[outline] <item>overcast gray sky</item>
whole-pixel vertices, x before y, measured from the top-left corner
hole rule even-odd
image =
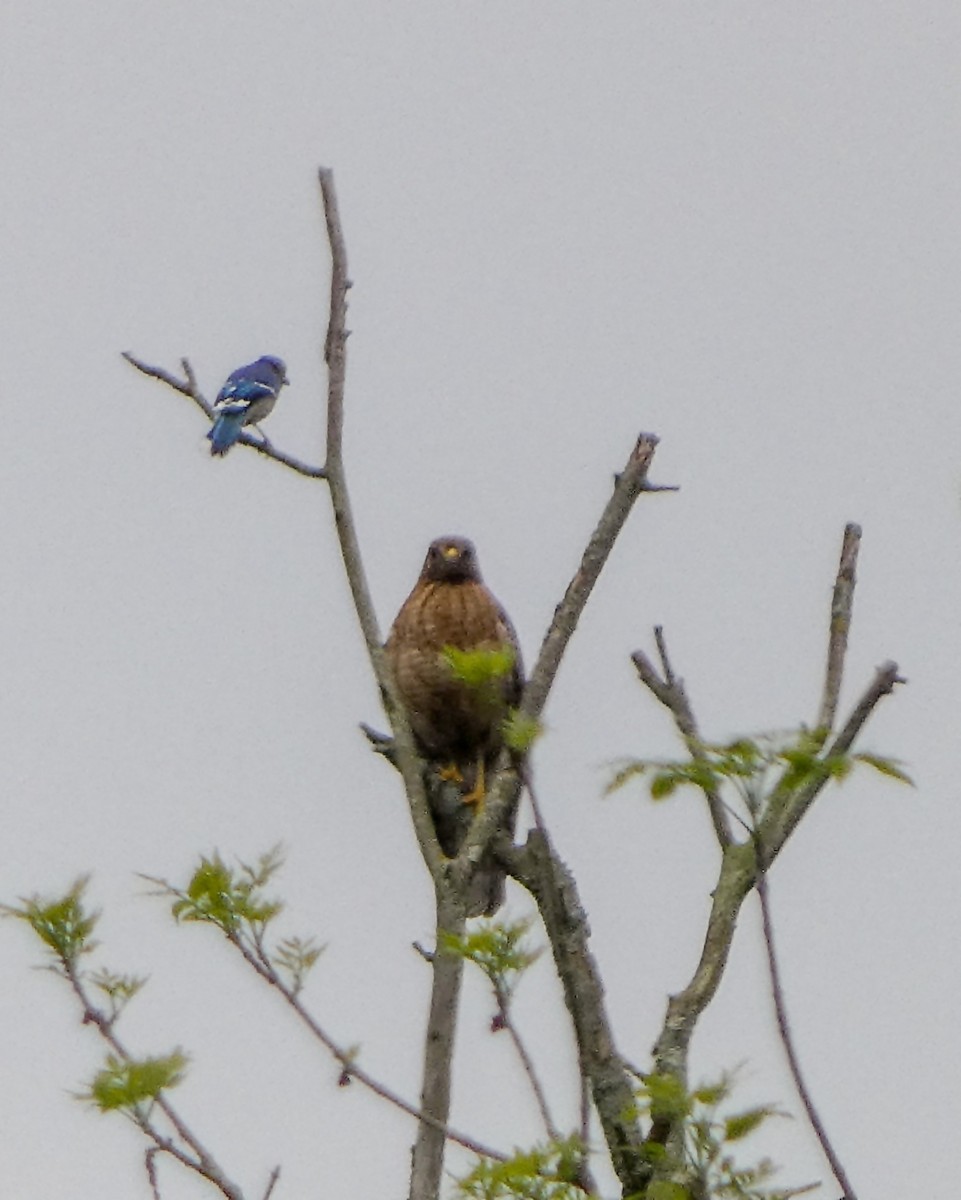
[[[644,1063],[666,1003],[694,969],[715,869],[711,829],[693,796],[655,808],[638,790],[600,799],[612,759],[677,752],[669,721],[634,679],[628,656],[662,622],[707,737],[789,727],[816,717],[830,592],[844,521],[860,521],[865,534],[844,701],[849,707],[883,659],[896,658],[911,685],[883,703],[862,745],[905,760],[917,791],[866,776],[820,799],[771,879],[791,1015],[811,1086],[862,1197],[941,1194],[957,1141],[958,842],[957,765],[961,471],[958,393],[959,9],[951,2],[736,3],[172,2],[8,5],[0,18],[0,98],[4,467],[0,472],[5,840],[0,899],[63,888],[84,871],[103,913],[101,961],[152,979],[123,1022],[128,1043],[147,1054],[183,1044],[195,1058],[176,1100],[229,1170],[256,1194],[276,1161],[284,1165],[277,1197],[402,1195],[413,1126],[357,1088],[336,1089],[336,1069],[205,929],[175,930],[133,872],[184,879],[201,851],[250,858],[282,840],[288,929],[330,943],[307,997],[334,1035],[361,1045],[364,1066],[415,1097],[428,975],[409,943],[430,938],[431,894],[396,782],[355,730],[379,711],[342,577],[325,489],[242,450],[211,462],[198,412],[118,359],[125,348],[171,369],[187,354],[210,397],[233,367],[265,352],[285,357],[291,379],[268,429],[282,448],[321,462],[328,260],[314,171],[334,167],[351,262],[347,461],[368,568],[385,628],[414,580],[428,540],[448,531],[475,538],[487,580],[511,613],[530,659],[639,428],[662,436],[652,476],[683,490],[641,499],[559,674],[536,764],[545,816],[580,881],[623,1050]],[[0,1191],[17,1200],[149,1195],[137,1132],[70,1100],[102,1055],[22,929],[2,927]],[[798,1110],[774,1035],[753,900],[746,908],[727,979],[693,1047],[695,1079],[744,1062],[739,1098]],[[466,999],[453,1117],[479,1137],[505,1147],[537,1137],[536,1115],[504,1041],[485,1034],[490,1005],[473,981]],[[566,1125],[577,1111],[566,1018],[546,959],[517,1001]],[[816,1144],[800,1118],[756,1139],[793,1184],[826,1175]],[[167,1166],[165,1198],[209,1194]]]

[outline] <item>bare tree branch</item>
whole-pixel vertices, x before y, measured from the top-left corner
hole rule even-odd
[[[343,457],[344,394],[346,370],[346,294],[351,285],[348,274],[346,247],[340,220],[332,171],[321,167],[319,177],[332,263],[329,323],[324,343],[328,374],[327,419],[327,449],[325,470],[343,562],[359,623],[394,736],[395,763],[402,776],[420,849],[436,888],[446,861],[440,850],[430,814],[424,783],[424,765],[417,753],[407,717],[390,674],[353,519]]]
[[[589,926],[571,873],[561,864],[542,830],[531,830],[524,848],[498,844],[498,854],[513,875],[535,898],[545,926],[574,1027],[582,1078],[588,1081],[615,1171],[626,1194],[641,1193],[651,1178],[651,1167],[642,1157],[643,1138],[634,1113],[636,1109],[634,1091],[621,1058],[616,1049],[606,1011],[603,987],[594,958],[588,947]]]
[[[279,1165],[272,1170],[268,1180],[267,1186],[264,1193],[263,1200],[270,1200],[270,1197],[280,1176],[281,1170]]]
[[[645,654],[639,650],[634,652],[631,657],[640,678],[656,698],[671,712],[678,730],[692,758],[701,762],[705,761],[700,735],[682,679],[675,677],[669,657],[662,627],[656,625],[654,633],[663,672],[663,679]],[[718,842],[722,850],[731,843],[732,839],[726,808],[716,787],[708,786],[703,789]]]
[[[827,733],[833,727],[841,686],[856,583],[856,567],[862,529],[857,524],[849,523],[845,528],[838,570],[832,598],[827,659],[824,688],[816,727]]]
[[[622,472],[616,477],[614,490],[588,543],[577,571],[571,581],[549,627],[526,685],[519,708],[524,715],[537,719],[542,712],[564,653],[601,571],[636,500],[643,491],[665,490],[646,485],[647,473],[659,440],[656,435],[641,433]]]
[[[181,363],[186,375],[186,381],[180,380],[160,367],[147,364],[128,352],[122,352],[121,357],[146,376],[159,380],[174,390],[190,398],[211,421],[215,418],[215,411],[198,390],[194,374],[187,359],[182,359]],[[243,431],[238,438],[238,444],[249,446],[265,456],[306,477],[321,479],[325,478],[325,472],[323,468],[310,465],[295,457],[277,449],[270,441],[264,438],[255,438]]]
[[[656,435],[641,433],[623,470],[615,479],[614,490],[589,540],[578,568],[557,608],[523,692],[519,708],[521,714],[536,720],[542,712],[566,649],[597,580],[637,498],[643,491],[670,490],[647,485],[647,473],[659,440]],[[494,836],[503,828],[508,814],[518,801],[520,778],[517,770],[509,767],[509,755],[505,754],[490,792],[458,856],[455,872],[463,872],[466,864],[480,862]]]
[[[766,873],[763,868],[757,872],[756,887],[761,909],[763,932],[778,1029],[793,1079],[807,1116],[846,1200],[857,1200],[856,1194],[821,1121],[803,1077],[790,1030],[774,942],[773,923],[771,918]]]
[[[538,1075],[532,1058],[522,1038],[511,1013],[511,998],[509,993],[495,984],[494,990],[498,1011],[495,1020],[495,1028],[505,1031],[510,1038],[531,1088],[548,1137],[555,1141],[560,1140],[560,1134],[552,1119],[545,1092]]]
[[[159,1188],[155,1159],[158,1153],[161,1153],[160,1148],[155,1145],[148,1148],[145,1153],[145,1167],[151,1189],[153,1200],[162,1200]]]
[[[120,356],[146,376],[161,381],[174,390],[194,400],[209,419],[213,419],[214,413],[212,408],[192,385],[189,376],[186,381],[180,380],[159,366],[150,365],[135,357],[131,352],[123,351]],[[186,366],[187,360],[183,359],[181,364]]]
[[[331,170],[320,169],[319,178],[332,260],[330,313],[324,353],[328,367],[327,456],[325,466],[338,538],[354,605],[394,737],[393,759],[403,778],[413,824],[421,852],[433,882],[437,904],[437,929],[455,933],[463,928],[464,906],[458,897],[465,894],[476,859],[462,862],[455,871],[440,849],[429,806],[424,780],[425,765],[417,752],[406,713],[399,697],[382,646],[381,636],[362,560],[348,493],[342,448],[346,362],[346,293],[350,285],[345,246]],[[425,1046],[421,1116],[413,1155],[410,1193],[412,1200],[434,1200],[440,1187],[446,1125],[449,1114],[451,1062],[463,962],[437,953],[432,961],[433,989]]]

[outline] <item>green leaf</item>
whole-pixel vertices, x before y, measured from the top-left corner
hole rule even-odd
[[[439,940],[441,949],[447,953],[457,955],[474,964],[485,974],[499,994],[509,995],[516,986],[519,978],[541,954],[541,949],[529,946],[524,940],[531,927],[531,918],[512,922],[485,920],[477,922],[469,931],[459,935],[442,932]]]
[[[716,1107],[726,1099],[730,1093],[731,1087],[731,1079],[730,1075],[724,1075],[717,1083],[701,1085],[691,1093],[693,1099],[700,1105],[712,1108]]]
[[[63,964],[74,965],[80,954],[90,952],[97,944],[90,939],[100,914],[87,911],[84,906],[83,895],[90,878],[85,876],[78,879],[66,894],[55,900],[46,900],[36,895],[21,901],[21,907],[0,906],[2,914],[24,920]]]
[[[509,748],[519,754],[526,753],[543,731],[543,727],[538,720],[523,713],[516,709],[511,709],[502,726],[504,741]]]
[[[443,657],[450,667],[453,677],[472,688],[481,689],[508,676],[513,669],[516,658],[515,650],[509,645],[465,651],[452,646],[445,646],[442,652]]]
[[[234,933],[243,925],[264,926],[281,912],[283,906],[278,901],[266,899],[262,894],[263,885],[280,867],[276,849],[261,857],[256,868],[241,864],[237,871],[228,867],[217,854],[202,858],[184,893],[178,892],[172,910],[176,919],[184,921],[207,921],[215,924],[229,933]]]
[[[856,760],[869,766],[883,775],[904,783],[910,786],[915,786],[912,778],[902,769],[897,760],[874,754],[862,752],[855,756]]]
[[[456,1195],[473,1200],[577,1200],[584,1200],[584,1192],[576,1182],[584,1153],[579,1139],[572,1137],[527,1150],[519,1150],[507,1161],[496,1161],[483,1158],[465,1175],[455,1181]]]
[[[653,800],[661,800],[670,797],[677,789],[682,780],[674,773],[663,771],[653,777],[649,786],[650,795]]]
[[[645,1194],[647,1200],[691,1200],[691,1192],[687,1187],[675,1182],[663,1180],[655,1180],[648,1187]]]
[[[651,1114],[662,1120],[677,1121],[687,1116],[691,1108],[691,1098],[687,1093],[682,1084],[675,1076],[667,1074],[652,1074],[647,1077],[641,1090],[648,1100]]]
[[[754,1132],[766,1119],[774,1115],[778,1115],[777,1110],[769,1106],[760,1106],[725,1118],[723,1140],[729,1142],[740,1140]]]
[[[183,1052],[179,1048],[167,1056],[134,1060],[124,1060],[114,1055],[108,1056],[105,1067],[95,1076],[88,1091],[80,1097],[89,1101],[102,1111],[127,1110],[137,1112],[148,1102],[155,1100],[162,1090],[175,1086],[183,1080],[188,1060]]]

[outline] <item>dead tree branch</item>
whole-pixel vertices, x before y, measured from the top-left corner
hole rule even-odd
[[[826,669],[822,699],[816,726],[827,736],[834,723],[842,680],[856,584],[856,566],[862,530],[857,524],[850,523],[845,527],[839,566],[832,597]]]
[[[655,626],[654,633],[663,672],[663,678],[644,653],[638,649],[632,655],[632,660],[641,680],[658,700],[670,711],[684,743],[692,757],[699,762],[705,761],[699,732],[683,681],[674,675],[667,649],[662,626]],[[703,789],[718,842],[722,850],[731,843],[732,837],[726,809],[716,786],[708,786]]]
[[[659,439],[653,434],[640,433],[622,472],[616,476],[614,490],[584,550],[580,564],[565,592],[544,638],[536,661],[525,686],[519,707],[520,713],[535,720],[540,717],[567,647],[593,589],[638,496],[646,491],[672,490],[647,484],[647,475]],[[465,862],[475,863],[481,860],[497,831],[503,828],[506,817],[517,800],[521,782],[517,770],[502,769],[458,856],[457,870],[463,870]]]
[[[369,588],[353,517],[343,458],[343,436],[347,330],[346,326],[347,292],[351,286],[348,274],[346,246],[340,221],[332,170],[321,168],[319,178],[332,263],[329,323],[324,343],[328,374],[327,415],[327,446],[325,470],[342,558],[356,613],[392,729],[396,764],[402,776],[419,845],[435,886],[442,877],[445,864],[430,815],[424,783],[424,764],[417,754],[407,718],[390,675],[372,596]]]
[[[525,687],[520,706],[521,713],[536,719],[542,712],[568,643],[574,632],[589,597],[638,496],[644,491],[669,490],[647,485],[647,474],[659,439],[653,434],[641,433],[622,472],[616,476],[614,489],[582,556],[579,567],[567,588],[543,641],[536,661]]]
[[[343,456],[344,393],[346,368],[346,295],[350,285],[345,244],[331,170],[320,169],[319,178],[332,263],[329,322],[324,345],[328,372],[326,473],[339,543],[354,605],[393,734],[394,762],[402,775],[413,824],[424,861],[434,883],[438,931],[462,932],[464,920],[463,890],[458,889],[438,842],[425,787],[425,767],[416,750],[410,726],[389,670],[352,515]],[[425,1042],[421,1112],[412,1163],[410,1200],[434,1200],[438,1193],[442,1175],[445,1134],[450,1110],[451,1063],[463,961],[437,953],[432,962],[433,980],[431,1004]]]

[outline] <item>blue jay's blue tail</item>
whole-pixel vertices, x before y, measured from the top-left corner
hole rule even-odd
[[[222,411],[218,414],[214,424],[207,435],[211,443],[210,452],[212,456],[224,456],[238,439],[243,428],[246,409],[238,407]]]
[[[256,424],[271,413],[281,388],[288,383],[285,365],[282,360],[273,356],[265,356],[232,372],[218,394],[215,402],[216,418],[207,436],[211,442],[211,455],[223,456],[237,441],[245,424]]]

